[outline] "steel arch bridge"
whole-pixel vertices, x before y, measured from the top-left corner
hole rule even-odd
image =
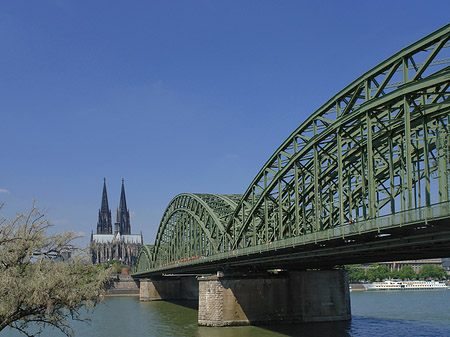
[[[334,96],[317,110],[292,133],[266,162],[243,195],[180,194],[170,202],[163,216],[154,245],[142,247],[134,275],[172,270],[217,263],[245,264],[246,256],[259,253],[258,260],[280,264],[280,256],[276,252],[287,248],[297,260],[311,256],[309,248],[294,249],[311,245],[337,250],[334,242],[357,244],[380,238],[380,234],[405,236],[408,225],[427,224],[431,221],[449,218],[450,87],[450,24],[395,54],[361,76]],[[427,239],[434,244],[446,242],[449,228],[445,224],[440,240],[433,236]],[[254,265],[256,258],[247,260]],[[447,250],[441,254],[450,254]],[[289,259],[287,252],[284,258]]]

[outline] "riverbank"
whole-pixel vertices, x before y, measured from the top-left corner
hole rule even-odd
[[[139,282],[134,280],[130,275],[124,274],[119,274],[112,276],[109,286],[106,291],[106,297],[121,296],[139,296]]]
[[[349,284],[350,290],[351,292],[355,292],[366,291],[368,290],[364,287],[364,285],[359,283]]]
[[[110,284],[106,291],[106,296],[110,297],[117,296],[139,296],[139,281],[135,281],[130,275],[124,274],[117,274],[112,277]],[[351,292],[363,292],[367,290],[362,283],[353,283],[349,285]],[[445,282],[447,286],[450,286],[450,281]]]
[[[105,295],[109,297],[118,296],[139,296],[140,291],[139,288],[139,281],[135,281],[130,275],[122,274],[119,274],[112,276],[110,283],[106,291]],[[367,291],[363,285],[363,284],[356,283],[354,284],[350,284],[350,291],[354,292],[363,291]]]

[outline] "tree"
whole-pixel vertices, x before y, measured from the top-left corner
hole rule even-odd
[[[401,272],[397,270],[392,270],[390,273],[390,278],[395,279],[399,279],[403,278],[401,276]]]
[[[122,269],[122,265],[119,260],[111,260],[106,264],[107,268],[111,268],[113,269],[115,273],[121,273]]]
[[[350,265],[346,266],[347,271],[348,269],[348,273],[349,281],[352,282],[358,282],[366,278],[364,268],[363,266],[359,264],[360,265]]]
[[[94,309],[100,300],[111,271],[100,269],[89,263],[85,256],[78,251],[73,242],[77,238],[74,233],[70,232],[48,236],[45,232],[52,226],[37,209],[34,205],[28,213],[18,215],[13,219],[9,220],[2,216],[0,218],[0,331],[8,326],[19,331],[28,336],[33,336],[41,334],[45,327],[52,326],[58,329],[68,336],[73,335],[73,331],[68,320],[90,321],[84,308],[89,312]],[[66,261],[60,258],[68,252],[76,255]]]
[[[403,280],[412,280],[417,278],[417,273],[416,273],[411,265],[404,265],[401,270],[399,274],[400,278]]]
[[[444,279],[447,275],[445,268],[442,267],[437,265],[423,265],[419,272],[419,277],[422,279]]]
[[[378,265],[377,264],[373,264],[371,265],[370,265],[366,273],[366,275],[369,281],[371,282],[376,281],[378,277],[377,272]]]
[[[372,282],[378,280],[382,280],[387,278],[390,276],[390,272],[389,268],[385,265],[380,265],[374,264],[369,267],[369,268],[367,272],[367,278]]]

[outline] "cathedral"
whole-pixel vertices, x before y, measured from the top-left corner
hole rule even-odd
[[[90,246],[91,250],[92,262],[95,264],[103,264],[113,260],[119,260],[122,264],[132,266],[136,261],[139,249],[143,242],[142,234],[131,234],[130,216],[127,208],[124,185],[124,181],[122,178],[122,186],[119,206],[116,212],[116,220],[113,231],[111,216],[111,210],[109,209],[106,185],[106,179],[104,179],[103,191],[101,205],[98,216],[97,230],[96,234],[92,233]]]

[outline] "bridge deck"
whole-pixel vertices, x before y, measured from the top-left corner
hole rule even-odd
[[[271,269],[310,269],[331,268],[337,265],[377,262],[407,259],[422,259],[434,257],[450,257],[450,204],[446,203],[427,208],[419,209],[357,223],[347,224],[341,227],[319,232],[219,254],[161,266],[144,272],[134,274],[135,277],[146,277],[152,275],[194,273],[203,274],[214,273],[218,270],[227,270],[231,272],[235,270],[256,271]]]

